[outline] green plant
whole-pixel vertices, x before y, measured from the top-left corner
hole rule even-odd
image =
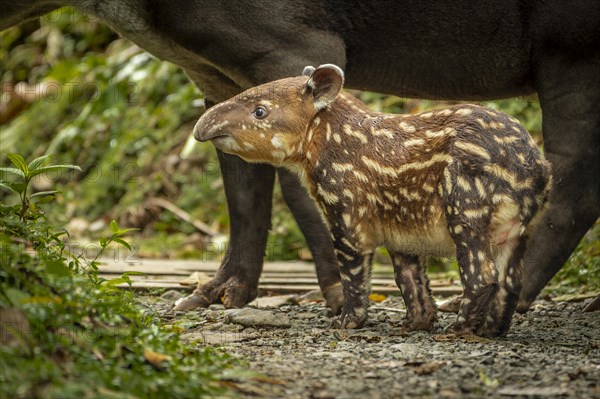
[[[23,221],[27,212],[34,204],[31,200],[48,196],[52,196],[56,194],[56,190],[38,192],[32,195],[28,195],[29,184],[34,177],[41,174],[64,169],[72,169],[81,171],[81,167],[74,165],[45,165],[51,155],[45,155],[37,158],[27,164],[22,156],[15,153],[7,155],[15,167],[1,167],[0,172],[14,175],[19,179],[15,182],[0,180],[0,186],[18,194],[20,198],[21,206],[19,213],[20,220]]]
[[[162,327],[159,316],[141,310],[132,291],[120,289],[118,285],[131,283],[128,273],[107,281],[98,271],[98,257],[113,243],[130,249],[130,245],[123,237],[131,229],[121,229],[115,221],[110,223],[110,234],[100,240],[98,254],[91,259],[75,254],[60,238],[67,233],[49,223],[38,203],[38,199],[53,197],[55,190],[42,195],[29,194],[29,185],[33,175],[63,169],[78,169],[72,165],[46,165],[47,157],[41,157],[27,164],[21,156],[12,153],[9,158],[14,166],[0,169],[14,177],[13,181],[3,180],[1,186],[18,195],[20,201],[13,205],[0,204],[0,319],[3,329],[0,348],[0,397],[26,398],[35,397],[170,397],[178,398],[199,397],[224,391],[219,378],[232,363],[227,356],[210,349],[197,349],[180,341],[177,332]]]

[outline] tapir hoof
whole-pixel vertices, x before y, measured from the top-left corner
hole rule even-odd
[[[328,287],[323,290],[323,295],[326,301],[326,305],[332,310],[333,315],[337,315],[341,313],[342,308],[343,304],[343,294],[342,290],[341,283],[337,283]]]
[[[227,279],[220,279],[217,277],[196,289],[192,295],[178,300],[174,305],[173,310],[187,311],[201,307],[208,307],[210,304],[221,303],[227,308],[237,308],[242,307],[257,297],[258,291],[257,287],[239,282],[234,276]]]
[[[192,310],[201,307],[205,307],[209,304],[206,300],[194,294],[185,297],[177,300],[174,305],[173,310],[178,311],[187,311]]]
[[[330,328],[335,329],[355,329],[362,328],[366,323],[367,316],[366,315],[366,311],[364,316],[354,313],[346,312],[342,310],[341,315],[334,317],[330,325]]]

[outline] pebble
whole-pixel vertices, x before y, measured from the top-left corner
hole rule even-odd
[[[290,320],[286,314],[282,313],[278,313],[271,311],[249,308],[243,308],[241,309],[229,309],[224,311],[225,315],[225,320],[226,322],[239,324],[246,327],[252,326],[259,327],[273,327],[286,328],[291,326]]]
[[[409,358],[417,356],[423,354],[424,348],[420,345],[408,343],[399,343],[401,344],[396,344],[389,347],[389,350],[396,352],[397,356],[400,357]]]
[[[312,319],[319,316],[318,315],[318,314],[310,312],[300,312],[295,314],[295,317],[301,319]]]
[[[165,292],[159,297],[167,301],[175,301],[178,299],[183,298],[184,295],[180,292],[176,290],[169,290]]]

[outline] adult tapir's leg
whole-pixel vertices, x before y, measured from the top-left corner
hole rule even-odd
[[[529,240],[524,262],[524,286],[520,296],[518,311],[525,311],[541,290],[562,266],[586,231],[590,228],[600,215],[600,53],[596,50],[587,55],[583,52],[570,52],[564,55],[558,55],[556,50],[546,57],[539,56],[535,80],[543,113],[543,130],[545,154],[553,165],[554,184],[548,209]]]
[[[319,214],[315,205],[301,185],[297,176],[281,167],[278,172],[284,198],[306,239],[313,256],[316,268],[319,284],[328,305],[335,315],[341,311],[343,296],[338,265],[329,231]]]
[[[237,157],[217,151],[223,179],[230,218],[230,239],[225,257],[215,276],[212,280],[196,289],[193,294],[176,303],[175,310],[186,310],[221,302],[227,307],[241,307],[255,298],[257,294],[259,277],[261,272],[268,232],[270,228],[271,211],[275,169],[271,166],[259,164],[249,164]]]

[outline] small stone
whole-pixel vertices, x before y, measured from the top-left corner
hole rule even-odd
[[[271,311],[249,308],[243,308],[241,309],[230,309],[225,311],[225,320],[230,323],[235,323],[247,327],[253,326],[260,327],[275,327],[286,328],[291,326],[289,318],[284,313],[276,313]]]
[[[175,301],[183,297],[184,295],[180,292],[176,290],[169,290],[165,292],[159,297],[161,298],[168,301]]]
[[[218,320],[218,319],[221,315],[222,317],[223,311],[217,311],[211,310],[213,311],[208,311],[204,316],[206,320],[210,321],[214,321]]]
[[[568,393],[568,389],[561,387],[546,386],[542,387],[529,387],[516,385],[514,386],[507,386],[502,388],[498,390],[498,395],[509,396],[547,397],[552,397],[563,396]]]
[[[224,305],[222,304],[212,304],[208,306],[209,311],[210,310],[224,310],[226,309]]]
[[[296,318],[303,319],[312,319],[318,316],[318,314],[310,312],[300,312],[296,314]]]
[[[388,348],[396,353],[396,357],[406,358],[410,358],[418,356],[423,354],[423,349],[419,345],[408,343],[401,343],[393,345]]]
[[[314,343],[314,338],[311,336],[306,336],[302,338],[302,341],[305,343]]]
[[[215,345],[236,342],[241,342],[248,339],[253,338],[246,334],[230,333],[226,333],[221,331],[217,332],[211,331],[202,331],[200,332],[194,332],[183,334],[179,337],[183,340],[189,342],[198,341],[206,344]]]
[[[262,308],[278,308],[287,305],[294,304],[292,305],[298,304],[298,299],[296,295],[280,295],[282,296],[263,297],[257,298],[247,305],[251,307]]]
[[[227,332],[239,332],[243,330],[244,328],[242,325],[238,324],[224,324],[220,330],[220,331]]]

